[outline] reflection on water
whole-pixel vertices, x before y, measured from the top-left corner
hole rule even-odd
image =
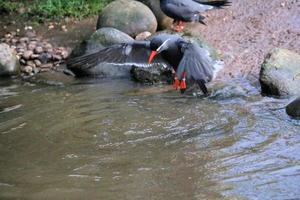
[[[256,89],[245,81],[239,81],[223,86],[216,86],[216,91],[208,98],[184,97],[174,91],[152,92],[159,87],[141,86],[126,80],[100,80],[96,82],[75,83],[65,86],[40,86],[12,81],[2,81],[0,92],[0,198],[13,199],[23,198],[30,199],[295,199],[300,198],[300,123],[289,119],[282,108],[288,101],[261,97]]]

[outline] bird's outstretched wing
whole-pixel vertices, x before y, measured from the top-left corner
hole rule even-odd
[[[96,52],[73,58],[70,58],[67,62],[67,67],[72,70],[73,69],[78,69],[84,70],[89,69],[96,66],[101,63],[107,63],[127,65],[133,65],[140,66],[147,65],[147,60],[150,54],[149,45],[150,47],[150,41],[135,41],[131,43],[125,43],[113,45],[105,48]]]
[[[201,89],[205,94],[207,94],[207,90],[205,84],[207,82],[211,81],[213,77],[214,69],[212,62],[207,54],[207,52],[196,44],[194,43],[184,42],[182,43],[181,44],[181,50],[183,54],[183,57],[179,64],[179,65],[177,69],[176,74],[179,80],[181,80],[185,77],[190,80],[193,81],[197,82]]]

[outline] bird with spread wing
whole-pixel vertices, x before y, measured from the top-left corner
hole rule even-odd
[[[173,86],[177,89],[180,89],[183,93],[187,87],[186,80],[190,83],[197,83],[204,94],[209,94],[205,83],[211,81],[214,75],[215,68],[205,50],[201,48],[198,44],[188,41],[177,35],[165,34],[159,34],[148,40],[140,41],[135,40],[131,42],[112,45],[96,52],[89,54],[73,58],[67,61],[67,67],[76,74],[78,74],[82,71],[92,68],[102,63],[112,63],[124,65],[134,65],[144,67],[149,63],[156,62],[162,62],[155,59],[158,55],[174,69],[175,73]]]

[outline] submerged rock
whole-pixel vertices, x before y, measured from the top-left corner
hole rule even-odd
[[[289,50],[276,48],[268,54],[263,63],[261,67],[260,76],[261,89],[263,94],[277,96],[283,96],[299,94],[300,92],[300,55],[297,54]]]
[[[97,29],[105,27],[113,27],[126,33],[134,37],[141,32],[148,31],[152,33],[156,32],[157,26],[157,22],[155,17],[151,10],[145,5],[140,2],[131,0],[118,0],[114,1],[104,8],[102,12],[100,13],[97,24]]]
[[[289,104],[287,105],[286,109],[286,113],[293,118],[298,119],[300,119],[300,97],[299,97],[293,101]]]
[[[134,79],[139,82],[146,83],[152,83],[150,84],[159,83],[171,83],[173,79],[172,76],[172,69],[163,64],[154,63],[150,67],[140,68],[142,67],[132,66],[131,73]]]
[[[24,80],[33,83],[47,85],[63,86],[64,85],[73,83],[75,79],[74,78],[73,76],[65,74],[65,73],[57,71],[49,71],[45,72],[39,73],[33,76],[23,77]]]
[[[15,54],[14,52],[7,44],[1,43],[0,46],[0,75],[14,75],[19,73],[19,68],[20,68],[18,59]]]
[[[169,17],[164,14],[160,7],[160,0],[138,0],[140,1],[147,5],[152,11],[154,14],[157,20],[158,24],[158,28],[161,30],[165,29],[170,28],[173,22],[173,19]]]

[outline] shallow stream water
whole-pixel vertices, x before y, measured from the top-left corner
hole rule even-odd
[[[289,118],[282,108],[291,100],[262,97],[257,89],[246,81],[237,80],[224,86],[216,87],[209,98],[182,96],[177,91],[158,92],[161,86],[143,86],[124,79],[117,80],[89,80],[77,81],[64,86],[48,86],[21,82],[17,80],[1,80],[0,87],[0,199],[162,199],[183,200],[200,199],[300,199],[300,123]]]

